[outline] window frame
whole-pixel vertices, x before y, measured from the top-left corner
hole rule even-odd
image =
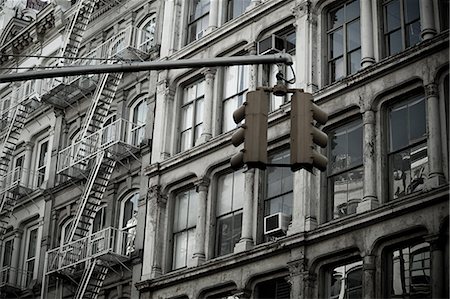
[[[244,1],[248,2],[244,9],[239,14],[235,16],[233,15],[235,3],[238,2],[243,2],[243,0],[231,0],[227,0],[226,5],[226,22],[230,21],[237,18],[245,13],[249,6],[251,2],[250,0],[244,0]]]
[[[337,297],[333,298],[331,293],[333,274],[332,276],[332,271],[337,268],[341,267],[345,267],[353,265],[353,268],[349,269],[349,271],[345,270],[346,272],[344,276],[345,281],[347,280],[348,274],[352,271],[358,270],[361,271],[361,285],[357,288],[360,288],[362,295],[363,293],[363,261],[360,257],[358,258],[355,257],[350,259],[343,259],[327,264],[322,267],[321,271],[323,278],[322,282],[323,284],[322,290],[323,294],[318,296],[325,298],[336,299]],[[356,287],[351,290],[357,289]],[[346,283],[343,284],[346,286]],[[344,289],[347,290],[347,288]]]
[[[209,11],[210,9],[207,10],[202,14],[196,18],[195,16],[195,12],[196,8],[195,4],[199,4],[197,1],[201,2],[203,0],[188,0],[188,4],[187,29],[186,45],[196,41],[197,40],[201,39],[205,34],[209,26]],[[202,30],[199,37],[197,33],[196,33],[194,38],[192,38],[191,33],[191,31],[196,25],[201,24],[204,18],[207,18],[207,22],[208,24],[205,29],[202,26]],[[208,0],[209,4],[208,3],[209,8],[212,2]]]
[[[241,237],[242,233],[242,220],[243,212],[244,198],[240,198],[240,207],[236,208],[234,206],[235,185],[238,180],[236,177],[236,174],[241,174],[242,188],[243,192],[245,189],[245,175],[242,170],[235,172],[224,173],[218,176],[217,180],[216,197],[216,204],[214,218],[215,216],[216,231],[214,247],[215,247],[214,254],[217,257],[233,253],[234,247],[239,241]],[[231,216],[232,226],[231,232],[232,234],[235,226],[236,217],[240,217],[241,221],[240,230],[240,235],[236,242],[232,245],[233,249],[229,252],[223,253],[220,252],[220,244],[219,240],[220,232],[219,219],[226,219],[230,218]],[[220,182],[221,178],[225,178],[231,175],[231,196],[230,211],[225,212],[221,214],[218,213],[219,201],[222,199],[219,193],[220,189]],[[224,197],[230,196],[230,194]],[[231,243],[234,241],[232,239]]]
[[[22,285],[28,285],[32,280],[37,279],[38,270],[39,266],[39,261],[41,232],[41,228],[39,224],[34,224],[27,227],[25,233],[24,247],[23,264],[23,269],[24,271],[22,279]],[[28,258],[30,251],[30,239],[32,231],[36,231],[36,246],[34,256]],[[29,267],[29,262],[33,262],[33,270],[30,277],[28,277]],[[30,281],[27,280],[30,279]]]
[[[123,254],[128,255],[135,251],[136,241],[137,216],[139,207],[139,203],[140,195],[138,190],[135,190],[123,198],[120,202],[119,223],[118,222],[119,228],[119,232],[120,230],[118,241],[118,245],[121,250]],[[125,211],[126,204],[129,200],[134,204],[133,200],[136,200],[136,215],[134,221],[129,225],[124,223]],[[125,232],[129,233],[126,239],[124,238]],[[133,219],[133,215],[132,217],[126,221],[128,222]]]
[[[385,145],[386,149],[386,159],[388,175],[385,177],[388,181],[387,186],[387,201],[398,200],[406,196],[419,192],[420,190],[412,192],[406,193],[407,187],[406,185],[404,195],[394,198],[394,192],[393,187],[394,177],[393,173],[394,165],[394,161],[393,157],[398,154],[407,150],[411,150],[419,146],[424,145],[426,148],[427,153],[426,171],[429,171],[428,164],[429,150],[427,144],[428,135],[427,112],[427,100],[422,89],[399,95],[400,100],[398,100],[387,103],[385,109],[386,133]],[[410,116],[409,113],[409,107],[411,103],[417,102],[421,100],[423,101],[424,109],[424,121],[425,131],[423,136],[417,139],[410,140],[408,136],[408,144],[393,150],[392,147],[392,129],[390,117],[392,109],[407,105],[408,112],[407,119],[409,125]],[[425,185],[427,177],[425,176],[423,185]],[[408,135],[409,133],[410,128],[408,125]],[[411,181],[408,186],[413,182]],[[411,167],[411,162],[409,166]]]
[[[197,141],[200,137],[203,131],[203,123],[204,121],[203,116],[205,95],[206,81],[204,77],[200,77],[202,78],[198,78],[191,83],[184,86],[182,90],[182,94],[181,101],[179,109],[180,114],[179,116],[178,143],[178,152],[182,152],[190,149],[195,147]],[[190,106],[192,104],[192,115],[187,115],[187,119],[191,118],[191,122],[187,128],[183,129],[183,120],[185,116],[183,113],[185,108]],[[183,133],[187,132],[191,131],[188,142],[189,144],[185,149],[183,146]],[[201,116],[199,113],[199,119],[202,121],[196,124],[196,118],[198,111],[198,102],[201,102]],[[195,96],[193,99],[189,99],[189,89],[194,87],[195,85]],[[203,92],[199,97],[198,90],[201,83],[203,86]],[[199,136],[196,136],[196,131],[197,127],[200,127]]]
[[[383,28],[381,31],[382,35],[383,48],[383,56],[387,57],[395,55],[421,42],[422,40],[421,34],[418,35],[419,39],[417,43],[412,45],[407,46],[407,41],[405,32],[407,27],[408,26],[418,21],[419,23],[419,27],[421,26],[421,22],[420,13],[421,15],[420,6],[419,2],[419,17],[408,23],[406,23],[405,18],[405,6],[404,1],[411,1],[409,0],[381,0],[380,3],[381,8],[381,13]],[[387,15],[386,13],[388,4],[394,1],[399,1],[400,17],[400,27],[394,30],[388,31],[387,19]],[[402,31],[401,32],[401,44],[402,48],[396,53],[390,53],[388,38],[389,35],[398,30]]]
[[[50,137],[47,137],[42,139],[37,142],[37,146],[35,164],[35,185],[38,189],[49,177],[49,171],[51,156],[51,148]],[[47,146],[45,156],[41,157],[42,152],[42,148],[44,144],[48,144],[45,146]],[[41,175],[40,177],[41,172],[43,174],[42,181],[40,181]],[[43,158],[43,161],[40,160]],[[42,165],[40,165],[41,163],[42,162]]]
[[[363,180],[364,181],[364,158],[363,159],[364,151],[364,124],[362,118],[358,116],[347,118],[344,122],[336,124],[333,128],[329,129],[327,133],[329,136],[330,144],[327,148],[327,155],[329,159],[329,166],[325,172],[327,189],[326,194],[326,213],[325,217],[326,221],[330,221],[344,217],[346,217],[355,214],[347,214],[343,216],[334,218],[334,193],[332,188],[331,179],[338,176],[351,172],[358,169],[358,168],[362,168],[362,172]],[[331,133],[333,133],[340,129],[360,128],[360,127],[362,131],[361,146],[361,163],[350,166],[338,171],[332,172],[331,168],[332,158],[331,146],[332,138],[335,135]],[[364,183],[363,183],[361,191],[363,193]],[[345,134],[348,136],[348,133]]]
[[[326,32],[327,54],[327,65],[328,83],[330,84],[341,80],[346,77],[357,72],[361,67],[360,63],[361,61],[361,30],[359,33],[359,47],[349,50],[347,44],[349,40],[348,37],[348,30],[349,25],[355,22],[359,23],[358,29],[361,27],[361,9],[359,3],[359,12],[358,16],[353,18],[350,20],[346,20],[346,8],[349,3],[356,1],[360,3],[359,0],[347,0],[339,6],[331,7],[326,11]],[[331,35],[335,32],[341,30],[342,32],[342,51],[341,55],[335,57],[331,57],[332,46]],[[335,27],[330,28],[330,23],[331,13],[340,9],[344,9],[344,19],[343,23]],[[349,61],[348,56],[353,53],[357,52],[359,50],[360,54],[359,68],[353,73],[351,71],[351,67],[348,66]],[[342,72],[343,73],[342,77],[337,78],[333,78],[332,74],[332,63],[340,59],[341,57],[343,61],[342,63],[343,67]]]
[[[146,99],[139,99],[134,101],[129,110],[130,111],[129,116],[130,117],[129,140],[130,144],[135,146],[139,146],[145,139],[145,128],[147,120],[148,108]],[[140,119],[141,116],[144,119]]]

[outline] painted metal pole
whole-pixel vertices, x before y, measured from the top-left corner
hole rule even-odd
[[[91,66],[70,66],[48,70],[34,71],[29,71],[18,73],[0,75],[0,83],[30,80],[48,78],[79,75],[121,72],[125,73],[142,71],[155,70],[180,69],[227,66],[282,63],[288,65],[292,65],[292,58],[289,54],[283,53],[278,54],[259,56],[258,55],[246,56],[223,57],[199,59],[185,59],[169,61],[154,61],[130,63],[111,64]]]

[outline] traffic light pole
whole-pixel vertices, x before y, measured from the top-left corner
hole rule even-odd
[[[59,77],[68,76],[121,72],[125,73],[141,71],[157,70],[180,69],[198,68],[207,67],[215,67],[239,65],[272,64],[277,63],[289,65],[294,64],[291,55],[284,53],[268,55],[260,55],[239,56],[196,59],[165,60],[161,61],[152,61],[129,63],[121,63],[101,65],[85,66],[69,66],[47,70],[33,71],[0,75],[0,83]]]

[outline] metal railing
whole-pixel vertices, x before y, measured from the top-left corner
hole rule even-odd
[[[31,171],[28,169],[19,166],[8,172],[4,176],[0,177],[0,195],[8,191],[12,190],[16,188],[21,187],[29,189],[33,189],[36,187],[33,183],[35,176],[35,172]]]
[[[139,128],[143,129],[144,124],[134,124],[124,119],[119,119],[86,137],[72,144],[59,152],[58,155],[57,172],[59,173],[73,166],[85,163],[99,152],[105,150],[114,145],[120,143],[124,143],[137,148],[139,139],[133,138]]]
[[[9,286],[14,287],[20,289],[24,289],[26,288],[28,283],[32,280],[33,273],[28,271],[25,271],[21,269],[10,267],[3,267],[0,271],[0,287]]]
[[[154,44],[154,37],[152,33],[133,26],[129,26],[104,42],[89,52],[81,56],[82,58],[71,61],[72,66],[94,65],[107,64],[113,64],[119,60],[126,59],[126,50],[129,49],[137,50],[143,54],[148,53]],[[83,75],[81,76],[71,76],[54,78],[45,80],[41,80],[41,94],[49,93],[52,89],[56,88],[59,84],[69,85],[81,78],[88,78],[94,75]]]
[[[89,259],[99,257],[108,254],[113,254],[117,256],[121,256],[126,259],[130,255],[131,251],[127,245],[134,246],[135,233],[130,232],[110,227],[94,233],[93,233],[88,236],[72,242],[65,244],[46,253],[47,262],[47,266],[45,270],[47,274],[72,267]]]

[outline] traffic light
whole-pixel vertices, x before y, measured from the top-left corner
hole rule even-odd
[[[316,105],[313,103],[313,99],[311,94],[296,90],[291,98],[291,135],[290,139],[291,153],[291,169],[295,171],[302,168],[312,172],[313,167],[317,168],[322,171],[326,170],[328,159],[323,155],[317,152],[314,148],[315,144],[323,148],[328,144],[328,136],[323,132],[314,126],[314,120],[323,126],[328,120],[328,115]]]
[[[256,89],[258,90],[248,92],[246,96],[246,100],[233,114],[233,118],[236,124],[238,124],[245,119],[245,123],[241,125],[239,129],[233,134],[231,140],[233,145],[236,147],[243,143],[244,143],[244,148],[238,153],[232,157],[230,162],[233,169],[236,170],[240,168],[245,164],[250,168],[254,168],[265,169],[267,162],[267,133],[268,125],[267,121],[269,98],[269,94],[261,89]]]

